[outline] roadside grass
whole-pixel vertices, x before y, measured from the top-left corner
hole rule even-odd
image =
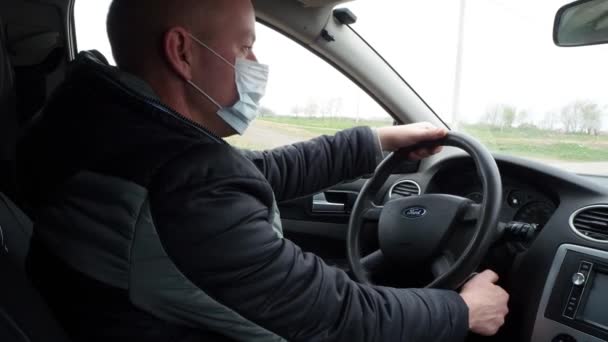
[[[494,138],[507,139],[511,138],[516,139],[524,138],[531,139],[540,139],[561,140],[581,142],[597,144],[608,144],[608,136],[604,135],[600,135],[596,136],[578,133],[577,134],[569,133],[563,133],[556,131],[541,130],[541,129],[529,127],[523,128],[512,128],[502,129],[485,125],[465,125],[461,128],[465,132],[475,136],[479,139],[490,139]]]
[[[532,128],[512,128],[503,130],[480,125],[466,125],[462,127],[462,131],[475,137],[483,143],[491,150],[496,152],[527,157],[568,161],[608,161],[608,136],[603,135],[595,136],[580,134],[569,134]]]

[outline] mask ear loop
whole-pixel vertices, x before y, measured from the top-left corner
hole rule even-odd
[[[202,46],[208,50],[223,61],[229,65],[233,68],[235,68],[235,66],[234,64],[230,62],[218,53],[216,52],[207,45],[190,33],[189,32],[189,36],[200,45]]]
[[[214,104],[220,109],[224,108],[216,101],[205,92],[203,90],[190,80],[187,80],[188,83],[194,88],[202,94],[210,101]]]

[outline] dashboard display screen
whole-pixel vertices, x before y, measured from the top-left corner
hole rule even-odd
[[[607,310],[608,306],[608,274],[600,273],[599,272],[595,274],[593,282],[588,290],[590,291],[582,313],[579,318],[586,322],[600,327],[604,329],[608,329],[608,314]]]

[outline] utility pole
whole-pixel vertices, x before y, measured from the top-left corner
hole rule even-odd
[[[464,39],[465,20],[466,4],[466,0],[460,0],[459,23],[457,41],[457,51],[455,69],[455,74],[453,94],[452,113],[452,119],[451,128],[454,130],[458,130],[460,122],[460,105],[462,69],[463,65]]]

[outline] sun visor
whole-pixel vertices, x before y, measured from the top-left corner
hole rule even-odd
[[[355,0],[297,0],[301,3],[306,7],[319,7],[330,6],[335,6],[341,3],[349,2]]]

